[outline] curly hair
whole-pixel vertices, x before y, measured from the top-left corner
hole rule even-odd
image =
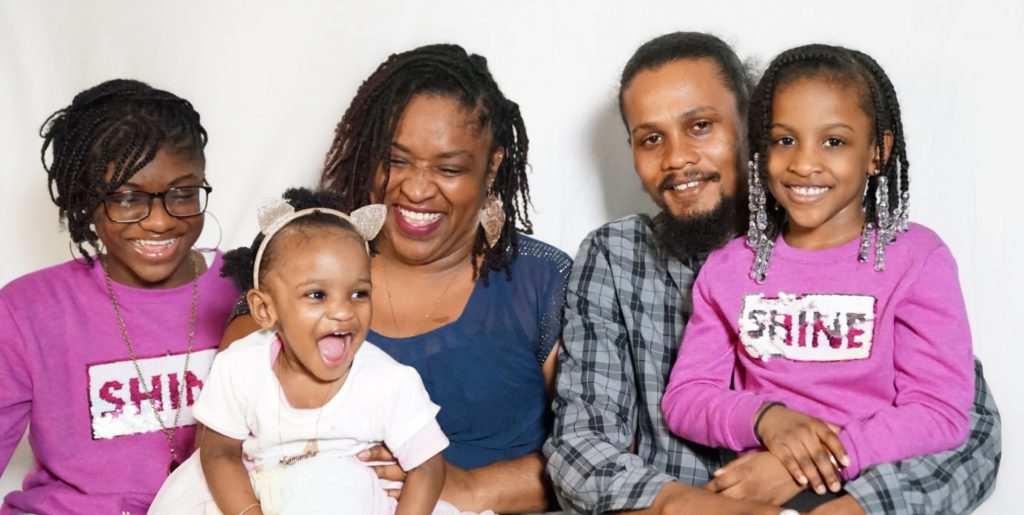
[[[134,80],[114,79],[100,84],[77,94],[70,105],[51,114],[39,130],[44,141],[41,150],[41,161],[48,175],[50,197],[59,208],[59,214],[79,252],[90,266],[93,262],[86,245],[99,251],[98,236],[90,226],[93,214],[105,196],[122,185],[153,160],[160,149],[166,149],[199,162],[205,162],[204,150],[208,137],[192,104],[173,94]],[[52,150],[52,160],[47,160],[48,150]]]
[[[530,197],[527,175],[528,138],[518,105],[505,97],[492,76],[483,56],[468,53],[458,45],[436,44],[392,55],[362,83],[349,107],[336,127],[335,137],[326,157],[321,186],[341,194],[343,210],[348,211],[367,205],[375,192],[377,198],[383,198],[390,171],[390,152],[397,124],[412,98],[421,94],[437,94],[458,100],[461,105],[478,116],[480,126],[490,130],[492,136],[491,153],[502,147],[505,153],[489,193],[497,196],[503,203],[505,223],[499,239],[494,246],[488,247],[482,229],[478,229],[472,252],[475,276],[483,278],[485,285],[489,271],[504,269],[510,278],[510,266],[518,250],[517,233],[532,234],[532,224],[527,213]],[[374,192],[374,175],[378,169],[383,170],[385,179],[380,191]]]

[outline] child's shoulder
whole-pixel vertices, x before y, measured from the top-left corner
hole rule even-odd
[[[218,353],[217,359],[233,362],[251,363],[256,362],[260,359],[265,359],[269,364],[270,360],[271,347],[278,337],[273,330],[258,330],[232,343],[225,349]]]
[[[418,372],[413,367],[400,363],[380,348],[368,341],[364,341],[358,351],[353,366],[360,369],[360,375],[382,383],[394,385],[402,381],[395,380],[403,377],[408,378],[414,377],[419,380]]]
[[[39,295],[57,289],[76,289],[79,282],[90,277],[92,272],[92,267],[82,262],[72,260],[31,272],[13,280],[0,289],[0,294],[4,297],[13,297],[26,293],[34,295]]]
[[[897,232],[895,244],[889,247],[893,251],[906,253],[911,256],[916,255],[927,255],[938,248],[943,248],[947,246],[940,236],[933,230],[928,227],[921,224],[910,222],[906,232]]]
[[[746,237],[738,237],[731,240],[723,246],[711,252],[708,257],[702,270],[707,269],[729,269],[737,267],[748,269],[753,258],[753,253],[746,244]]]

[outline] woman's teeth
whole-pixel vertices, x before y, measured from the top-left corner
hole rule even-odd
[[[134,240],[131,242],[133,246],[141,252],[148,255],[161,255],[178,242],[179,238],[170,238],[172,239],[160,240]]]
[[[428,225],[437,221],[443,216],[443,213],[432,212],[428,213],[407,210],[399,207],[398,211],[401,216],[412,225]]]

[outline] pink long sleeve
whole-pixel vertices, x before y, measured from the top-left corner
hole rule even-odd
[[[736,360],[737,344],[735,331],[731,331],[732,324],[709,300],[706,286],[707,274],[701,273],[696,280],[693,292],[693,313],[686,326],[683,340],[662,401],[662,410],[669,428],[680,437],[703,445],[741,450],[757,447],[759,443],[753,431],[753,416],[767,397],[753,391],[736,391],[729,389]]]
[[[967,408],[970,404],[974,386],[973,368],[966,365],[972,362],[971,337],[955,262],[947,247],[941,245],[931,253],[903,298],[895,307],[894,354],[896,398],[892,406],[885,407],[869,417],[851,422],[844,426],[840,438],[850,455],[851,463],[842,473],[846,479],[854,479],[864,468],[877,464],[950,449],[965,441],[969,427]]]

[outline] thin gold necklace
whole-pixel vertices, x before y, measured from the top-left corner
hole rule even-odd
[[[393,303],[393,297],[390,285],[390,280],[387,273],[386,267],[382,264],[381,269],[385,279],[385,287],[388,298],[389,307],[391,312],[392,320],[396,330],[401,338],[408,338],[420,333],[405,333],[401,328],[398,322],[395,309]],[[425,321],[429,322],[431,316],[440,302],[454,282],[460,271],[456,270],[452,275],[445,287],[435,299],[430,308],[426,313],[424,317]],[[415,331],[422,326],[423,321],[412,328]]]
[[[328,387],[322,400],[321,405],[317,414],[315,425],[314,440],[308,440],[301,454],[294,456],[283,456],[283,444],[281,414],[283,399],[287,400],[280,377],[278,377],[279,388],[278,417],[278,434],[279,446],[282,450],[282,457],[278,463],[283,466],[288,466],[313,457],[317,455],[319,451],[318,440],[319,442],[319,422],[330,393],[334,385],[333,381]]]
[[[135,352],[128,336],[123,316],[113,288],[107,265],[103,259],[99,260],[104,273],[104,280],[108,296],[112,304],[122,338],[138,376],[139,382],[139,387],[146,396],[163,433],[167,439],[170,458],[170,462],[168,466],[168,475],[180,465],[181,461],[177,458],[175,448],[175,436],[180,414],[183,409],[182,402],[186,402],[183,397],[187,379],[188,369],[195,331],[198,294],[199,264],[194,253],[190,252],[193,265],[192,291],[190,320],[184,367],[180,381],[177,397],[179,403],[170,429],[164,422],[157,409],[153,398],[154,388],[150,388],[149,392],[145,392],[145,381]]]

